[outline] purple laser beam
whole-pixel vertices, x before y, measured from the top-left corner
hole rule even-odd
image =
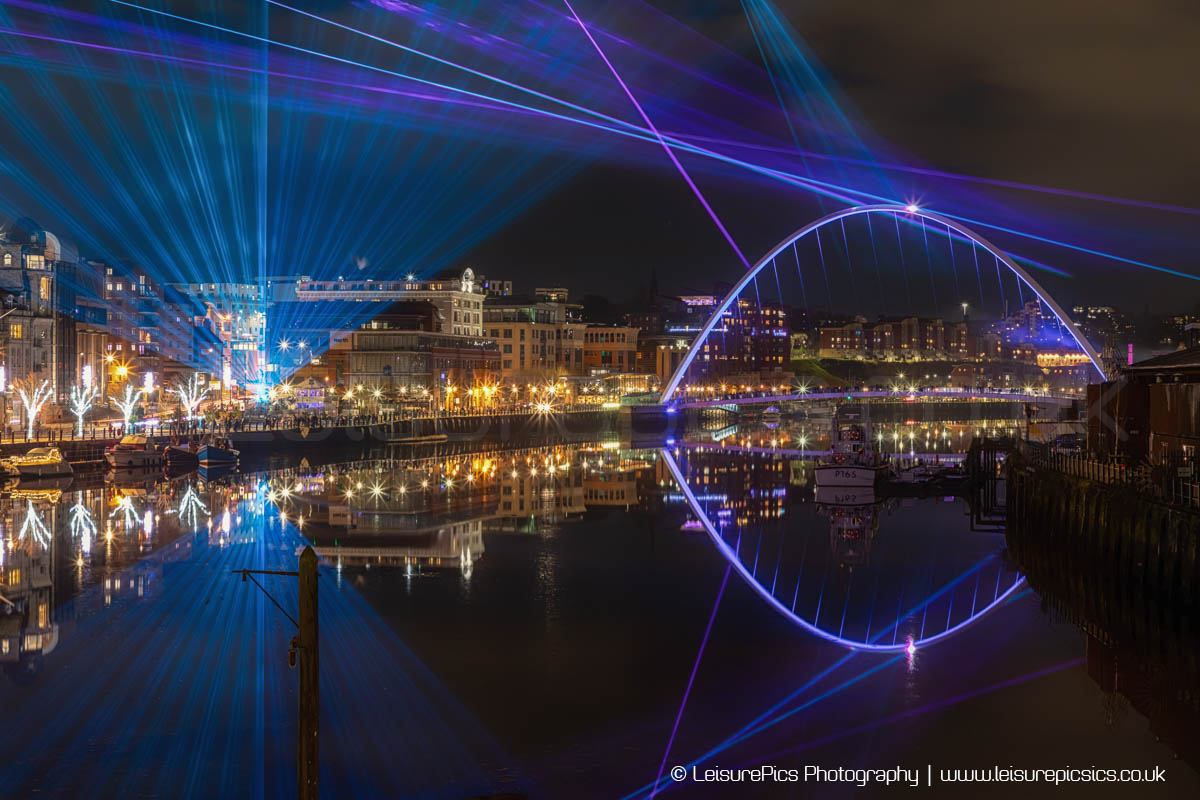
[[[732,566],[727,564],[717,596],[705,630],[697,656],[694,662],[676,718],[655,780],[656,787],[661,780],[685,708],[704,652],[727,584]],[[657,787],[649,794],[652,799],[657,793]]]
[[[639,114],[647,127],[655,137],[732,249],[747,270],[751,270],[751,265],[707,200],[644,110],[629,87],[622,78],[568,0],[564,0],[565,5],[589,41],[593,46]]]

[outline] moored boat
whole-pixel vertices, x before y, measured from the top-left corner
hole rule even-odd
[[[835,417],[830,454],[820,460],[814,468],[815,486],[858,487],[873,487],[887,469],[882,459],[870,449],[868,436],[863,425],[852,419],[840,419]]]
[[[225,442],[218,444],[209,442],[199,448],[197,455],[198,465],[209,468],[223,466],[236,466],[240,454],[238,450],[232,448],[231,443]]]
[[[146,436],[135,434],[125,435],[117,444],[105,449],[105,460],[114,468],[123,469],[153,467],[161,467],[164,462],[163,452],[154,445]]]
[[[194,446],[190,443],[181,445],[179,444],[170,445],[164,449],[164,457],[169,467],[195,467],[199,461],[199,445]]]

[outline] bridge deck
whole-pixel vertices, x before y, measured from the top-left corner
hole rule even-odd
[[[673,408],[695,408],[748,405],[797,401],[813,401],[874,398],[898,400],[927,399],[955,401],[986,400],[1014,401],[1065,406],[1080,398],[1068,395],[1044,394],[1017,392],[964,390],[958,389],[933,389],[904,393],[882,390],[827,392],[803,392],[790,394],[730,397],[708,400],[688,400],[670,403]]]

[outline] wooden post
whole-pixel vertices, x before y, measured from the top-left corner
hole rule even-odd
[[[318,793],[319,708],[319,666],[317,556],[311,546],[306,546],[299,559],[299,645],[298,649],[299,685],[299,716],[297,755],[298,795],[301,800],[316,800]]]

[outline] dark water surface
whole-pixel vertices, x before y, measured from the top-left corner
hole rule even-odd
[[[811,463],[770,453],[632,450],[597,444],[511,450],[409,453],[397,458],[291,469],[205,481],[193,477],[16,490],[3,496],[3,595],[14,604],[0,614],[0,797],[274,797],[294,794],[296,677],[285,659],[292,625],[261,591],[231,572],[236,568],[291,569],[307,541],[321,553],[322,795],[330,797],[470,797],[506,792],[557,798],[646,797],[661,774],[660,794],[684,797],[820,797],[914,791],[872,783],[671,782],[670,768],[804,767],[917,770],[922,793],[940,796],[1199,796],[1195,621],[1160,608],[1133,633],[1097,625],[1097,606],[1121,600],[1075,593],[1056,567],[1079,569],[1078,561],[1039,551],[1037,563],[1017,564],[1003,530],[972,523],[967,498],[870,496],[838,503],[812,488]],[[931,771],[959,768],[1165,768],[1165,784],[925,784]],[[289,578],[263,578],[264,587],[293,615],[296,588]],[[682,476],[709,527],[698,523],[672,469]]]

